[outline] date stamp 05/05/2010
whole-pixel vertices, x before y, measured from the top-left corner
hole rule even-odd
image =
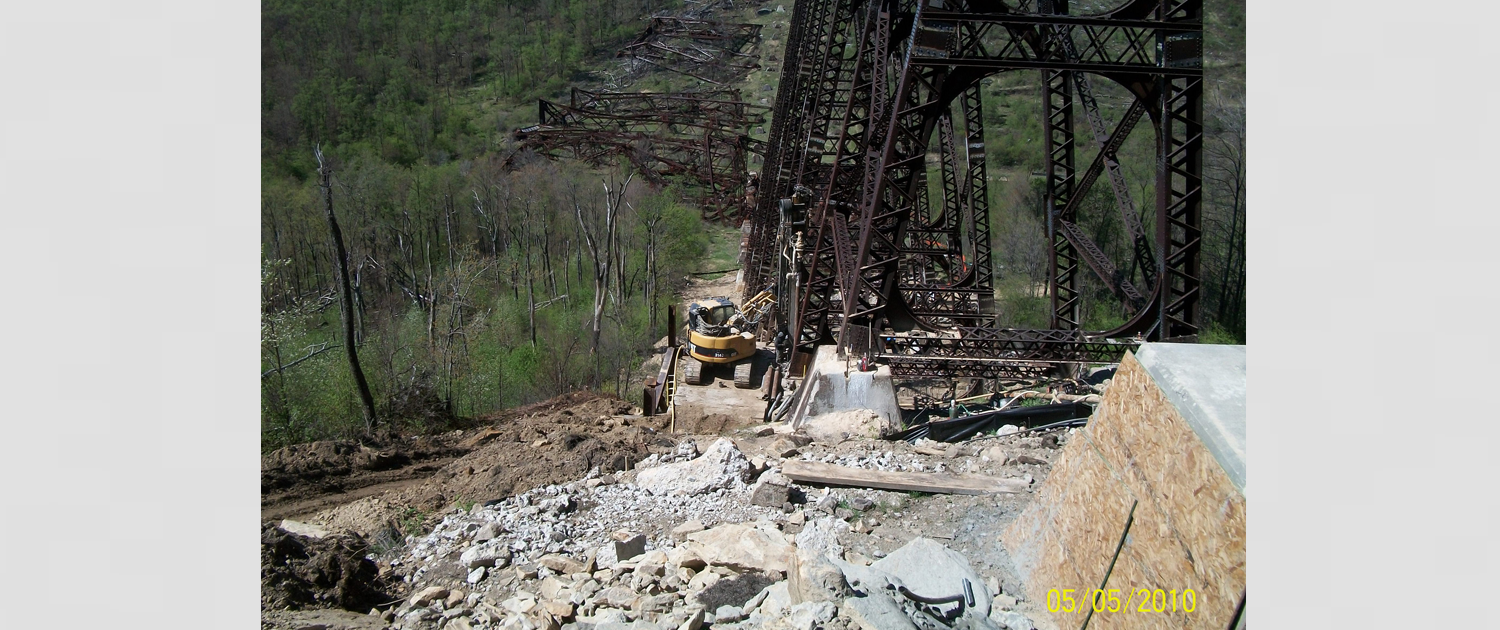
[[[1049,611],[1066,613],[1083,612],[1091,608],[1093,612],[1190,613],[1197,608],[1197,595],[1192,589],[1172,590],[1138,588],[1123,591],[1119,589],[1052,589],[1047,592],[1047,607]]]

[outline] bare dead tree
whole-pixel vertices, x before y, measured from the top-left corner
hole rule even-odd
[[[332,167],[326,163],[320,147],[315,147],[315,156],[319,165],[320,185],[323,194],[325,211],[335,252],[334,265],[338,274],[341,292],[340,310],[343,329],[343,344],[352,375],[356,384],[363,408],[366,432],[373,431],[377,421],[374,401],[364,374],[360,366],[354,336],[354,298],[348,268],[347,254],[341,232],[333,208],[331,181]]]
[[[633,171],[621,185],[613,189],[609,181],[602,182],[605,192],[605,204],[604,225],[591,227],[584,217],[582,205],[574,195],[573,204],[584,242],[592,258],[595,290],[590,354],[596,354],[600,338],[603,309],[608,295],[612,266],[615,256],[613,250],[617,243],[616,235],[620,202],[634,177]]]
[[[649,201],[643,204],[644,210],[638,209],[632,204],[626,204],[636,215],[645,229],[646,245],[645,258],[645,286],[644,297],[648,312],[648,329],[655,332],[657,321],[657,311],[656,307],[658,275],[657,265],[658,233],[665,215],[662,204]]]

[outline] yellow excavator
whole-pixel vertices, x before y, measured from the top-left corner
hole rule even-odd
[[[761,318],[775,302],[774,294],[766,289],[745,302],[742,308],[738,307],[727,297],[713,297],[695,301],[688,307],[688,344],[681,368],[684,381],[692,385],[706,385],[711,379],[710,368],[714,365],[733,364],[734,385],[739,388],[752,388],[753,358],[757,351],[754,330]]]

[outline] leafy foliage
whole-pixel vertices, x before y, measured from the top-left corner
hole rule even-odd
[[[500,168],[510,144],[502,131],[532,121],[535,97],[554,94],[641,29],[640,17],[675,7],[678,0],[426,0],[310,2],[303,0],[267,0],[262,6],[262,372],[262,448],[362,432],[357,397],[341,352],[325,351],[340,347],[335,264],[317,189],[312,147],[320,144],[334,167],[333,200],[346,242],[355,305],[357,351],[385,421],[400,430],[440,432],[491,411],[523,404],[581,387],[622,391],[660,330],[654,316],[703,254],[703,225],[675,193],[633,185],[620,229],[598,348],[587,335],[593,295],[590,255],[580,244],[579,219],[601,213],[600,173],[540,162],[513,173]],[[650,214],[653,234],[641,224]]]
[[[267,174],[305,178],[314,171],[307,148],[319,142],[345,156],[370,155],[394,165],[438,164],[483,153],[495,140],[496,125],[478,104],[499,104],[503,98],[522,102],[562,89],[588,57],[610,52],[641,29],[638,17],[676,4],[651,0],[428,0],[309,2],[305,0],[267,0],[262,3],[262,111],[263,155]]]
[[[626,394],[653,342],[666,333],[651,315],[660,312],[706,251],[699,211],[684,205],[669,193],[632,185],[620,225],[599,347],[591,352],[589,332],[594,288],[590,253],[582,247],[577,216],[601,212],[603,191],[597,174],[574,166],[540,163],[510,175],[492,164],[392,169],[377,163],[358,163],[335,175],[336,206],[344,208],[357,304],[359,353],[383,416],[407,431],[448,430],[470,417],[588,387]],[[266,336],[264,357],[263,440],[265,447],[358,432],[361,428],[355,390],[338,353],[323,353],[291,368],[276,369],[317,346],[340,343],[330,265],[315,264],[328,250],[317,243],[315,204],[301,189],[313,184],[285,182],[267,186],[267,259],[294,261],[265,276],[265,319],[275,322],[276,337]],[[642,217],[648,211],[657,217],[654,240]],[[663,288],[652,295],[644,290],[650,280]],[[654,267],[648,268],[647,257],[654,247]]]

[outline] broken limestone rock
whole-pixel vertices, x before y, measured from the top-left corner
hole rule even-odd
[[[452,589],[444,600],[444,609],[452,609],[464,602],[465,594],[462,590]]]
[[[413,607],[418,607],[425,606],[436,600],[440,600],[444,598],[448,595],[448,589],[436,586],[431,586],[417,592],[409,601]]]
[[[845,580],[843,572],[819,551],[799,547],[793,558],[792,568],[788,572],[788,590],[792,603],[839,601],[850,595],[850,590]]]
[[[688,535],[688,544],[693,552],[708,565],[728,567],[737,571],[776,571],[784,573],[788,570],[795,549],[772,524],[765,522],[724,525]]]
[[[816,442],[835,444],[851,438],[862,438],[877,439],[898,431],[899,427],[883,414],[869,409],[851,409],[819,414],[807,418],[801,429]]]
[[[907,616],[897,602],[879,591],[870,591],[867,596],[846,598],[842,605],[842,615],[849,617],[860,630],[917,630],[917,628]]]
[[[825,601],[819,602],[806,602],[797,604],[792,607],[787,619],[788,625],[792,630],[814,630],[822,627],[833,620],[837,612],[837,607],[832,603]]]
[[[769,618],[776,618],[785,617],[791,606],[788,581],[783,580],[765,588],[765,595],[756,611]]]
[[[938,598],[964,594],[962,579],[969,580],[975,600],[974,610],[980,616],[988,616],[992,599],[982,577],[977,574],[963,555],[931,539],[919,537],[884,558],[873,563],[869,568],[897,577],[912,592],[923,597]]]
[[[838,542],[838,535],[851,529],[849,523],[839,519],[828,517],[823,517],[817,519],[809,520],[804,527],[796,536],[796,544],[798,549],[834,556],[840,555],[844,549]]]
[[[278,525],[284,531],[289,533],[308,537],[316,539],[321,539],[331,534],[328,530],[320,526],[290,519],[285,519]]]
[[[1008,630],[1034,630],[1034,625],[1028,617],[1018,612],[995,609],[990,614],[990,619]]]
[[[685,545],[681,545],[667,550],[667,555],[668,559],[667,564],[696,571],[702,569],[706,564],[704,560],[691,548]],[[690,577],[684,579],[691,579],[691,575]]]
[[[558,599],[558,593],[566,587],[561,581],[554,577],[549,576],[541,581],[538,587],[541,596],[549,600]]]
[[[645,536],[641,534],[633,534],[623,531],[613,533],[615,557],[619,561],[629,560],[645,553]]]
[[[483,542],[497,538],[503,530],[502,526],[496,522],[490,522],[481,527],[475,535],[474,542]]]
[[[547,568],[556,574],[567,575],[584,572],[584,564],[560,554],[548,554],[538,559],[537,563]]]
[[[769,448],[770,452],[777,457],[787,458],[799,455],[800,451],[796,443],[784,436],[775,439]]]
[[[711,587],[723,577],[717,573],[710,571],[703,571],[694,575],[688,582],[688,588],[690,591],[699,592],[706,590]]]
[[[672,533],[677,536],[682,536],[704,530],[706,526],[698,519],[694,518],[685,522],[677,527],[673,528]]]
[[[745,616],[743,611],[737,606],[727,604],[717,608],[714,614],[715,620],[715,624],[724,624],[742,620]]]
[[[635,486],[656,495],[676,494],[697,495],[723,488],[728,488],[748,482],[751,474],[751,464],[742,452],[737,449],[729,439],[721,438],[712,444],[702,456],[692,460],[643,469],[636,474]]]
[[[463,552],[460,558],[460,564],[469,569],[475,569],[482,567],[504,568],[512,558],[512,554],[505,541],[489,541],[474,546]]]
[[[752,495],[750,500],[751,504],[775,508],[780,508],[791,500],[791,492],[789,486],[770,483],[766,483],[758,486]]]
[[[638,595],[625,586],[615,586],[601,592],[597,597],[609,606],[615,608],[626,610],[632,609],[638,600]]]
[[[679,628],[679,630],[698,630],[703,627],[705,611],[701,609],[696,609]]]

